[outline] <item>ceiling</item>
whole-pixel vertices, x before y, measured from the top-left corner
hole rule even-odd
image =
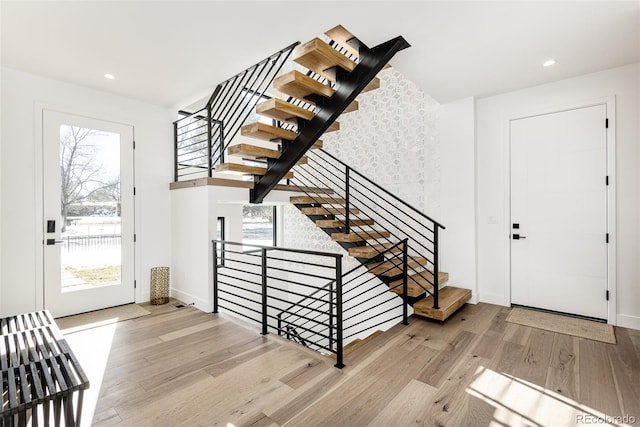
[[[399,35],[404,36],[413,46],[398,54],[391,64],[441,103],[471,96],[482,97],[640,61],[640,1],[531,1],[470,2],[388,1],[204,1],[1,1],[0,6],[1,30],[1,65],[171,108],[183,106],[210,93],[215,85],[296,40],[305,41],[340,23],[371,47]],[[555,67],[543,68],[542,62],[550,57],[557,60]],[[104,73],[115,74],[116,80],[105,80]]]

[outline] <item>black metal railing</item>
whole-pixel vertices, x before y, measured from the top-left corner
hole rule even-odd
[[[342,315],[343,339],[347,342],[367,336],[375,329],[386,329],[398,323],[408,324],[408,304],[406,300],[399,299],[390,293],[386,284],[381,286],[377,277],[369,273],[368,266],[359,264],[342,275]],[[311,294],[289,305],[278,314],[278,325],[286,330],[291,325],[295,325],[297,336],[286,336],[291,340],[304,343],[317,340],[327,335],[331,338],[333,323],[323,324],[317,322],[328,312],[334,313],[338,306],[337,301],[330,299],[334,292],[335,282],[329,282],[322,289],[317,289]],[[407,253],[407,240],[403,240],[381,253],[401,262]],[[403,293],[408,291],[406,261],[401,269]],[[330,339],[328,347],[334,346]],[[387,271],[396,267],[389,267]]]
[[[362,260],[365,264],[372,258],[379,261],[385,258],[399,268],[403,265],[407,268],[408,281],[413,287],[417,286],[427,294],[433,296],[433,308],[439,308],[439,230],[446,227],[404,201],[367,177],[323,149],[308,151],[308,164],[295,166],[295,178],[289,182],[317,200],[317,204],[334,203],[336,198],[343,198],[345,211],[342,226],[336,229],[326,229],[327,232],[358,233],[364,235],[375,252],[375,256]],[[407,263],[389,257],[387,251],[400,241],[407,239]],[[335,194],[310,194],[310,188],[330,188]],[[397,279],[388,283],[392,288],[397,286]],[[354,246],[354,243],[343,243],[345,249]],[[375,232],[370,224],[371,219],[375,222]],[[403,291],[406,300],[407,293]]]
[[[261,325],[262,335],[272,330],[310,348],[336,355],[336,367],[343,368],[343,318],[342,255],[340,254],[248,244],[218,240],[213,240],[213,296],[215,314],[221,309],[243,317]],[[295,306],[308,311],[314,315],[298,314],[296,318],[283,319],[283,311]],[[292,301],[297,299],[314,302],[323,308],[308,307]],[[219,252],[224,252],[224,266],[219,262]]]
[[[226,149],[245,123],[251,121],[255,114],[255,107],[259,102],[269,98],[267,91],[299,41],[284,48],[218,85],[202,110],[191,113],[183,113],[186,115],[174,122],[174,181],[204,177],[211,177],[216,165],[223,163]]]

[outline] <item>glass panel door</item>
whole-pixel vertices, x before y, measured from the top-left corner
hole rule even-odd
[[[43,138],[44,242],[45,306],[56,316],[68,315],[128,303],[134,301],[133,266],[133,130],[130,126],[45,110],[43,114]]]

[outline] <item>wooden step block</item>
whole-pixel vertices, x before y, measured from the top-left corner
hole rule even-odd
[[[353,231],[349,233],[332,233],[331,237],[333,241],[342,242],[357,242],[361,241],[377,239],[386,238],[390,237],[390,233],[387,231],[374,231],[376,230],[366,231],[360,230],[358,231]]]
[[[408,295],[412,297],[416,297],[425,293],[425,289],[430,291],[434,287],[429,283],[433,281],[433,274],[427,270],[419,273],[413,274],[408,276],[407,284],[408,290]],[[401,279],[388,284],[391,291],[398,294],[402,294],[403,280]],[[448,273],[444,272],[439,272],[438,276],[439,278],[439,285],[442,285],[448,281]]]
[[[331,123],[327,130],[326,129],[325,133],[332,132],[340,130],[340,123],[336,121],[332,122],[334,123]]]
[[[295,132],[263,123],[259,122],[246,125],[241,128],[241,135],[258,139],[270,141],[280,139],[293,140],[299,135]]]
[[[314,38],[308,42],[297,46],[294,50],[292,55],[293,61],[322,76],[329,79],[333,79],[333,73],[328,70],[334,67],[339,67],[350,73],[356,67],[356,63],[335,49],[319,38]]]
[[[380,244],[355,247],[349,249],[349,255],[353,257],[360,258],[373,258],[379,255],[386,250],[392,247],[396,243],[384,243]],[[401,245],[396,247],[385,253],[386,254],[390,254],[401,253],[403,249]]]
[[[330,30],[326,30],[324,34],[344,48],[349,52],[356,57],[360,56],[359,55],[359,47],[361,43],[353,34],[341,25],[338,25]]]
[[[309,207],[301,209],[302,214],[309,215],[343,215],[347,212],[345,208],[337,208],[315,207]],[[359,209],[350,209],[350,213],[355,214],[359,214]]]
[[[361,43],[351,32],[346,29],[341,25],[339,25],[325,32],[325,34],[332,40],[344,48],[350,53],[356,57],[359,57],[359,51],[358,47]],[[389,63],[384,66],[383,70],[392,67]]]
[[[316,204],[343,205],[347,202],[342,198],[335,198],[323,196],[291,196],[290,199],[290,203],[295,204]]]
[[[361,93],[363,93],[371,91],[379,88],[380,86],[380,79],[376,77],[375,78],[371,80],[367,86],[363,89]]]
[[[312,149],[316,149],[323,148],[323,141],[321,140],[317,140],[311,148]]]
[[[284,122],[288,122],[297,119],[311,120],[316,114],[312,111],[285,101],[279,98],[272,98],[263,102],[262,102],[256,106],[256,113],[260,115]]]
[[[345,226],[345,220],[317,220],[316,225],[320,228],[341,228]],[[370,219],[357,219],[349,220],[350,226],[363,226],[374,225],[374,220]]]
[[[356,111],[359,109],[359,105],[358,101],[354,101],[342,112],[344,113],[342,114],[351,112]]]
[[[375,331],[375,332],[363,339],[356,339],[343,347],[343,356],[346,356],[352,353],[377,337],[384,332],[380,330]]]
[[[450,317],[454,312],[465,304],[472,296],[471,290],[449,286],[439,289],[439,309],[433,309],[433,297],[431,296],[419,301],[413,305],[414,313],[415,315],[437,320],[443,321]]]
[[[233,156],[237,156],[248,159],[265,159],[263,158],[277,159],[281,156],[281,152],[278,150],[270,149],[249,144],[242,143],[236,145],[230,146],[227,150],[227,154]]]
[[[401,258],[393,258],[395,259],[370,264],[368,267],[370,273],[378,276],[391,277],[399,275],[403,273],[402,262]],[[430,262],[426,258],[420,257],[413,257],[408,259],[407,265],[408,263],[409,272],[411,273],[413,269],[426,268]]]
[[[273,80],[272,87],[276,90],[287,95],[300,99],[313,105],[315,105],[314,97],[319,96],[329,98],[335,93],[334,89],[296,70],[293,70],[289,72],[277,77]]]
[[[227,153],[228,155],[233,156],[240,157],[244,159],[279,159],[282,153],[280,151],[257,146],[249,144],[237,144],[228,148]],[[299,165],[308,164],[308,156],[303,156],[296,164]]]
[[[277,190],[301,192],[319,194],[332,194],[335,192],[329,188],[325,188],[306,186],[282,185],[278,185],[277,188],[273,188]]]
[[[247,165],[235,163],[223,163],[215,166],[215,172],[234,173],[256,175],[262,176],[266,174],[268,168]],[[283,179],[292,179],[294,176],[293,172],[288,172]]]

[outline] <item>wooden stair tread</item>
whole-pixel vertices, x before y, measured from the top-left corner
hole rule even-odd
[[[297,46],[294,50],[292,57],[293,61],[320,75],[329,79],[333,79],[333,73],[326,71],[334,67],[339,67],[346,71],[351,72],[356,67],[356,63],[319,38],[314,38],[308,42]]]
[[[383,243],[379,244],[371,245],[355,247],[349,249],[349,255],[358,258],[372,258],[378,256],[379,254],[392,247],[396,243]],[[402,252],[402,246],[400,245],[387,252],[389,254],[398,253]]]
[[[340,242],[357,242],[365,240],[377,239],[382,238],[386,238],[390,237],[390,232],[386,231],[373,230],[369,231],[357,230],[359,231],[353,231],[349,233],[332,233],[331,236],[332,240]]]
[[[346,203],[345,199],[341,198],[328,197],[324,196],[291,196],[290,199],[290,203],[295,204],[321,204],[336,205],[334,204],[343,205]]]
[[[358,47],[360,43],[358,39],[349,31],[341,25],[338,25],[330,30],[326,30],[324,34],[344,48],[353,55],[357,57],[359,56],[359,49]],[[357,43],[348,43],[353,40]]]
[[[239,157],[245,159],[279,159],[282,153],[280,151],[243,143],[235,145],[229,147],[227,151],[227,155]],[[308,156],[304,156],[295,164],[300,165],[308,163]]]
[[[268,158],[273,159],[277,159],[281,156],[281,152],[277,150],[261,147],[249,144],[241,143],[242,144],[231,145],[227,150],[227,154],[229,155],[252,159]]]
[[[289,191],[296,191],[308,193],[319,194],[334,194],[333,190],[329,188],[325,188],[306,186],[296,186],[288,185],[286,190]]]
[[[354,101],[342,112],[344,113],[342,114],[351,112],[356,111],[359,109],[359,104],[357,100],[355,101]]]
[[[257,175],[261,176],[266,174],[268,168],[247,165],[235,163],[223,163],[215,166],[215,172],[235,173]],[[288,172],[283,179],[292,179],[294,175],[293,172]]]
[[[431,291],[433,287],[430,282],[433,280],[432,272],[424,271],[408,276],[407,284],[408,295],[412,297],[416,297],[425,293],[425,289]],[[399,279],[389,284],[390,291],[401,295],[403,292],[403,280]],[[448,273],[444,272],[439,272],[438,276],[439,278],[439,285],[445,284],[448,280]]]
[[[337,25],[337,26],[323,33],[327,36],[332,40],[341,46],[349,52],[356,57],[359,57],[359,49],[355,46],[360,44],[358,39],[349,31],[341,25]],[[392,67],[388,62],[383,69],[386,69]],[[353,39],[355,39],[356,43],[348,43]]]
[[[317,140],[313,145],[311,148],[312,149],[316,149],[323,148],[323,141],[321,140]]]
[[[325,132],[325,133],[332,132],[340,130],[340,123],[336,121],[333,121],[328,128]]]
[[[256,106],[256,113],[260,115],[284,122],[287,122],[298,118],[306,120],[310,120],[315,116],[314,112],[278,98],[272,98],[263,102],[262,102]]]
[[[345,220],[316,220],[316,225],[320,228],[341,228],[345,226]],[[350,226],[357,226],[374,225],[374,220],[370,219],[349,219]]]
[[[309,215],[343,215],[347,212],[345,208],[339,208],[317,207],[307,207],[301,209],[302,214]],[[359,210],[351,208],[350,213],[354,214],[358,214]]]
[[[293,70],[275,78],[272,84],[273,88],[278,91],[287,95],[300,99],[315,106],[314,96],[321,96],[327,98],[331,97],[335,93],[334,89],[296,70]]]
[[[380,88],[380,79],[377,77],[373,78],[362,91],[361,93],[369,92],[370,91]]]
[[[380,330],[378,330],[363,339],[356,339],[352,341],[348,344],[344,346],[343,351],[343,356],[346,356],[352,353],[374,339],[378,336],[384,332]]]
[[[298,135],[296,132],[259,122],[246,125],[241,128],[241,135],[258,139],[270,141],[277,139],[294,140]]]
[[[465,304],[472,296],[471,290],[449,286],[439,289],[439,309],[433,309],[433,297],[430,296],[415,303],[413,307],[415,315],[437,320],[443,321],[450,317],[454,312]]]
[[[370,264],[368,267],[370,273],[378,276],[391,277],[396,276],[403,273],[402,262],[401,258],[393,258],[395,259]],[[429,263],[428,259],[421,257],[413,257],[408,259],[407,265],[410,269],[425,268]]]

